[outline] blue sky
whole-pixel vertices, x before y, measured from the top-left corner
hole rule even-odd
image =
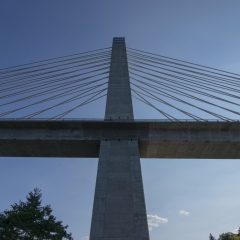
[[[239,29],[240,19],[240,2],[236,0],[226,1],[221,0],[207,1],[176,0],[166,1],[123,0],[81,1],[44,0],[38,1],[10,1],[0,0],[0,68],[111,46],[113,36],[122,36],[126,38],[127,46],[142,50],[238,73],[240,73],[240,33]],[[215,236],[223,232],[232,231],[240,225],[239,209],[240,191],[238,186],[240,181],[240,160],[201,160],[141,159],[147,209],[148,215],[155,215],[169,221],[153,218],[160,221],[157,227],[153,227],[150,235],[152,240],[167,239],[192,240],[208,239],[210,231]],[[10,204],[24,199],[28,192],[38,186],[43,192],[43,204],[50,204],[56,217],[69,225],[69,230],[73,233],[73,237],[80,240],[89,234],[94,191],[97,167],[97,159],[51,159],[23,158],[0,158],[0,211],[9,208]],[[104,100],[101,108],[93,104],[78,114],[82,117],[94,117],[103,118],[104,112]],[[158,118],[158,114],[135,104],[134,114],[136,118]]]

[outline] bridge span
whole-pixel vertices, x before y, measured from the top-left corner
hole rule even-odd
[[[99,158],[100,141],[132,141],[137,140],[139,145],[140,158],[183,158],[196,159],[240,159],[240,122],[181,122],[161,121],[155,122],[150,120],[140,121],[125,120],[119,121],[84,120],[44,121],[42,120],[18,121],[5,120],[0,122],[0,156],[5,157],[68,157],[91,158]]]

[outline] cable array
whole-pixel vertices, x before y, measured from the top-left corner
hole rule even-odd
[[[1,86],[0,93],[0,118],[22,118],[26,119],[33,118],[48,118],[57,119],[62,118],[70,114],[77,114],[75,110],[97,100],[106,96],[109,72],[111,53],[111,47],[97,50],[44,60],[12,67],[4,68],[0,69],[0,82]]]
[[[205,119],[215,119],[223,121],[233,121],[240,118],[239,104],[240,94],[240,75],[221,70],[171,58],[130,48],[127,48],[128,64],[131,83],[132,96],[136,99],[158,111],[161,115],[161,118],[165,118],[171,121],[179,121],[179,119],[193,119],[197,121],[205,121]]]
[[[79,108],[103,98],[107,95],[107,88],[109,73],[111,54],[111,48],[104,48],[102,49],[34,62],[17,66],[0,69],[0,119],[7,118],[22,118],[26,119],[39,118],[43,118],[58,119],[66,117],[70,117],[74,118],[79,117]],[[223,121],[231,121],[238,120],[240,115],[239,107],[240,91],[240,75],[221,70],[142,51],[131,48],[127,48],[128,65],[130,75],[132,96],[139,101],[147,105],[160,113],[159,118],[163,118],[172,121],[179,121],[179,119],[192,119],[198,121],[204,121],[207,119],[215,119]]]

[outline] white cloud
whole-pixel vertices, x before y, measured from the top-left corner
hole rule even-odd
[[[159,217],[160,216],[154,215],[147,215],[147,216],[149,231],[152,231],[153,226],[154,227],[158,227],[159,225],[159,223],[167,223],[168,221],[168,219]]]
[[[240,228],[236,228],[233,232],[235,234],[239,233],[238,232],[238,229]]]
[[[89,236],[84,236],[86,237],[82,237],[82,240],[89,240]]]
[[[184,210],[180,210],[178,213],[181,215],[187,216],[191,213]]]

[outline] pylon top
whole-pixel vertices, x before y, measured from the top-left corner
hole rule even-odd
[[[113,43],[125,43],[125,38],[123,37],[114,37],[113,39]]]

